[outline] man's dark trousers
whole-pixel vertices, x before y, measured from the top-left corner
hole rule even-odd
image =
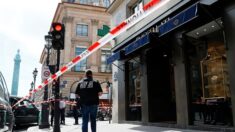
[[[74,125],[79,124],[78,121],[78,112],[76,106],[74,106],[73,110],[73,114],[75,121],[76,122],[73,124],[76,124]]]
[[[92,132],[96,132],[96,117],[97,113],[98,105],[83,105],[81,106],[82,116],[83,121],[82,124],[82,132],[88,132],[88,128],[89,116],[90,118],[91,124],[91,128]]]

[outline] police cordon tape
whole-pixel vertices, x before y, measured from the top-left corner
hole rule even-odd
[[[76,57],[66,65],[62,67],[59,71],[52,75],[47,79],[40,85],[35,89],[32,91],[27,95],[20,100],[15,104],[14,103],[13,107],[18,104],[25,99],[26,99],[32,96],[33,93],[35,93],[43,88],[54,80],[61,76],[64,73],[70,69],[74,66],[79,62],[81,61],[97,50],[102,47],[109,42],[114,38],[118,36],[125,31],[140,21],[154,12],[161,7],[171,1],[169,0],[151,0],[150,2],[145,5],[144,6],[144,7],[134,14],[124,21],[114,28],[107,34],[99,40],[93,44],[86,50]]]
[[[66,101],[62,99],[53,99],[51,98],[46,101],[41,101],[33,102],[17,106],[12,107],[12,108],[17,109],[21,107],[26,107],[30,105],[37,105],[45,103],[49,103],[59,101],[57,102],[61,101],[64,101],[65,103],[65,104],[73,106],[76,106],[77,105],[77,101],[73,100],[75,101]],[[101,105],[100,103],[99,107],[107,107],[107,109],[109,105],[105,104],[104,105],[101,101]],[[5,105],[1,105],[0,103],[0,108],[3,107],[8,107]]]
[[[56,99],[58,100],[52,99],[50,99],[46,101],[40,101],[29,103],[25,105],[26,104],[18,106],[14,106],[14,108],[12,105],[12,108],[16,109],[20,107],[27,107],[29,105],[33,105],[31,104],[36,105],[44,103],[48,103],[58,101],[58,102],[62,100],[60,99]],[[64,104],[71,105],[75,106],[77,103],[76,101],[63,101],[66,103]]]

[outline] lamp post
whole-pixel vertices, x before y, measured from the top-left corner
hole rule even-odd
[[[50,127],[49,121],[48,120],[49,116],[49,112],[48,107],[49,109],[48,103],[42,103],[42,107],[40,120],[39,125],[39,129],[48,128]],[[49,35],[45,35],[45,39],[46,43],[45,48],[47,51],[46,65],[49,66],[49,60],[50,50],[52,47],[51,43],[52,39],[53,38]],[[44,89],[44,93],[43,100],[46,101],[48,100],[48,85],[46,85]]]
[[[30,83],[31,87],[29,91],[31,92],[29,93],[31,93],[33,89],[34,85],[33,81]],[[31,101],[32,101],[32,99],[28,99]],[[32,98],[31,96],[30,98]]]
[[[35,89],[36,77],[38,73],[37,68],[35,68],[33,72],[34,83],[33,81],[34,85],[34,91]],[[35,99],[35,93],[32,95],[34,95],[33,98],[33,103]]]

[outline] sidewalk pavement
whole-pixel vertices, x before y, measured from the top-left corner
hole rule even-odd
[[[169,128],[150,126],[135,125],[129,124],[117,124],[111,123],[110,125],[108,121],[97,121],[97,132],[207,132],[205,131],[189,130],[183,129]],[[66,124],[64,125],[60,125],[61,131],[62,132],[82,132],[81,129],[81,119],[79,119],[79,121],[80,125],[73,125],[74,121],[74,119],[72,118],[66,118]],[[27,132],[53,132],[53,128],[52,127],[49,129],[38,129],[38,126],[36,126],[28,128]],[[91,132],[90,127],[90,123],[89,126],[89,132]]]

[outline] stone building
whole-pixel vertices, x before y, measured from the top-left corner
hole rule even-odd
[[[82,0],[78,1],[70,0],[64,0],[58,4],[52,23],[57,22],[63,23],[65,26],[65,43],[64,50],[61,50],[60,63],[60,67],[65,65],[78,55],[88,48],[88,47],[99,39],[109,30],[111,16],[106,12],[106,10],[110,3],[109,0],[99,0],[101,1],[93,0]],[[107,83],[105,82],[112,80],[112,72],[111,65],[107,65],[106,60],[111,54],[111,45],[107,44],[84,60],[80,62],[74,67],[67,72],[62,75],[60,79],[60,90],[62,97],[69,99],[73,99],[75,90],[78,82],[84,77],[85,70],[89,69],[93,71],[94,80],[95,79],[101,83],[104,93],[100,100],[107,100],[109,96],[108,91],[106,87]],[[52,50],[50,53],[50,61],[49,65],[56,65],[56,51]],[[40,61],[42,65],[46,65],[46,61],[47,53],[45,47],[42,52]],[[51,88],[49,90],[49,96],[53,96]]]

